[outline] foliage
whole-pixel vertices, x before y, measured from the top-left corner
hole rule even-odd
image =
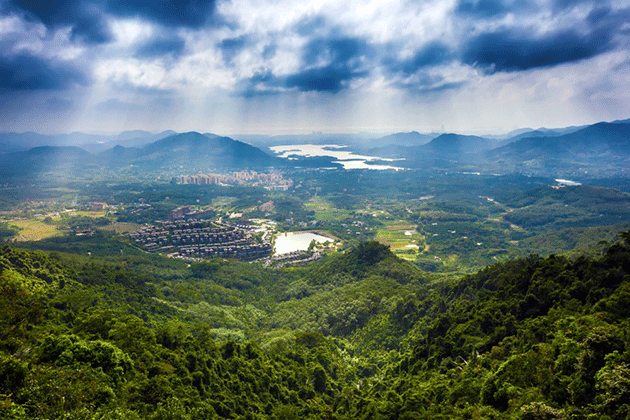
[[[146,254],[104,258],[21,250],[8,246],[0,247],[0,417],[10,419],[193,419],[197,418],[428,419],[442,418],[557,419],[597,417],[626,418],[630,412],[630,322],[630,233],[626,232],[599,257],[530,256],[490,266],[465,277],[435,283],[413,264],[398,259],[386,246],[370,241],[306,267],[271,270],[257,264],[217,261],[187,265]]]

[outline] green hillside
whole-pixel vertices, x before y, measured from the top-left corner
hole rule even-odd
[[[499,419],[626,418],[630,413],[630,323],[630,233],[626,233],[599,258],[529,257],[495,265],[455,281],[437,281],[411,264],[395,257],[387,247],[374,242],[363,243],[354,249],[306,267],[271,271],[254,264],[214,261],[192,264],[139,255],[106,260],[52,252],[25,251],[4,245],[0,250],[0,417],[8,419],[145,419],[251,418],[376,419],[495,418]]]

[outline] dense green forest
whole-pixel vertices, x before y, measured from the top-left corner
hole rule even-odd
[[[153,255],[88,256],[25,250],[5,245],[0,250],[0,417],[6,419],[272,419],[424,419],[449,418],[544,419],[629,418],[630,410],[630,232],[626,232],[597,257],[530,256],[489,266],[472,275],[445,280],[395,256],[385,245],[364,241],[345,253],[334,254],[308,266],[270,270],[256,264],[214,260],[190,264]]]

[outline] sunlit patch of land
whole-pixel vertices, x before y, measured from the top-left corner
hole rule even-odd
[[[10,221],[10,225],[17,226],[20,230],[14,239],[18,242],[33,241],[37,241],[48,238],[62,235],[62,232],[57,229],[56,226],[46,223],[41,219],[19,219]]]
[[[414,261],[420,249],[425,250],[425,237],[416,230],[417,226],[401,220],[396,221],[384,221],[384,226],[378,229],[376,235],[375,239],[382,243],[389,245],[391,250],[399,257]]]

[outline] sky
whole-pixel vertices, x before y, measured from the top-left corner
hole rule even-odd
[[[173,0],[60,0],[54,1],[0,0],[0,131],[32,131],[49,134],[74,132],[109,133],[138,129],[156,132],[164,130],[213,132],[219,134],[296,134],[316,131],[385,133],[400,131],[480,133],[498,133],[524,127],[559,127],[630,118],[630,0],[399,0],[377,1],[335,0]]]

